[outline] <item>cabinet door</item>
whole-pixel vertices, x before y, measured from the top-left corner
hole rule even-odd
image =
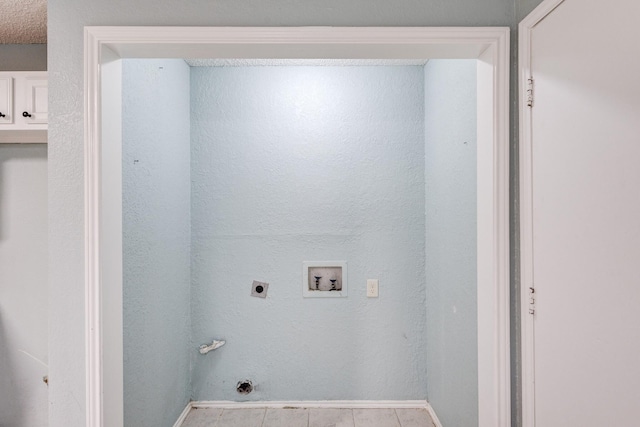
[[[0,77],[0,125],[5,124],[11,124],[14,122],[13,117],[13,78],[9,77]]]
[[[25,123],[30,124],[40,124],[47,123],[48,115],[48,82],[46,78],[26,76],[24,84],[24,111],[18,112],[25,117]]]

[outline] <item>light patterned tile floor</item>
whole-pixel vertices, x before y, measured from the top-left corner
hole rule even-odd
[[[322,409],[317,408],[265,409],[217,409],[207,408],[197,409],[193,408],[189,413],[182,427],[435,427],[427,411],[423,409]]]

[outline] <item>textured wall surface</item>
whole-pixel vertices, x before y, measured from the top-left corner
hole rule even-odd
[[[190,366],[189,350],[190,338],[190,169],[189,68],[183,60],[123,60],[123,247],[124,403],[125,426],[146,427],[172,426],[190,398],[189,376]]]
[[[415,399],[426,398],[424,314],[424,132],[423,67],[407,67],[265,67],[192,69],[192,177],[193,331],[194,347],[219,336],[227,340],[226,346],[206,356],[196,356],[193,374],[194,400],[237,400],[236,382],[250,377],[258,389],[246,398],[260,400]],[[302,261],[346,260],[348,264],[349,298],[302,299]],[[249,297],[252,279],[270,283],[267,299]],[[366,278],[380,279],[380,298],[366,299]]]
[[[542,2],[542,0],[515,0],[516,14],[516,25],[522,20]]]
[[[448,2],[433,0],[401,0],[393,2],[378,0],[329,0],[325,2],[277,0],[267,2],[256,0],[242,0],[231,2],[221,0],[184,2],[175,0],[115,0],[108,2],[93,0],[57,0],[48,6],[50,103],[49,152],[50,331],[50,371],[56,382],[50,385],[50,418],[52,427],[72,427],[84,425],[85,401],[85,384],[84,365],[84,294],[83,139],[83,27],[87,25],[238,25],[269,26],[280,25],[303,26],[307,25],[362,26],[457,26],[516,25],[514,0],[460,0]],[[517,184],[517,157],[512,157],[512,184]],[[512,198],[512,223],[516,224],[517,197]],[[514,131],[511,147],[515,156],[517,142]],[[512,290],[517,290],[517,275],[514,275]],[[514,226],[512,235],[515,240],[519,230]],[[513,249],[514,270],[518,252]],[[517,389],[514,393],[514,403],[518,404]]]
[[[48,390],[41,378],[49,373],[45,365],[48,360],[47,323],[48,308],[47,303],[48,290],[47,283],[47,145],[24,145],[0,144],[0,424],[15,427],[42,427],[48,424]],[[46,45],[0,45],[0,71],[46,71]],[[41,363],[24,353],[24,351],[38,359]]]
[[[16,44],[0,44],[0,71],[47,71],[47,44],[30,44],[26,45]]]
[[[425,67],[425,182],[427,317],[427,378],[428,398],[443,425],[472,427],[478,424],[477,314],[476,233],[476,60],[432,60]]]
[[[41,378],[48,374],[47,310],[47,146],[42,144],[28,145],[0,144],[0,426],[17,427],[43,427],[48,425],[48,388]]]

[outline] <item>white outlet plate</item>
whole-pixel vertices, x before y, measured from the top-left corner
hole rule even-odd
[[[378,291],[379,281],[376,279],[367,279],[367,297],[378,297]]]

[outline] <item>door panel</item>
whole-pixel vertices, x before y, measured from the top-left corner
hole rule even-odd
[[[0,77],[0,124],[13,124],[13,78],[9,77]]]
[[[33,124],[47,123],[48,117],[48,82],[47,78],[33,77],[26,77],[24,85],[25,106],[25,110],[31,114],[30,118],[26,119],[26,123]]]
[[[531,31],[531,72],[534,79],[534,105],[532,110],[533,276],[536,292],[535,337],[535,418],[537,427],[604,425],[620,427],[638,425],[637,406],[640,400],[640,279],[640,164],[640,35],[637,24],[640,13],[640,3],[635,0],[565,0]]]

